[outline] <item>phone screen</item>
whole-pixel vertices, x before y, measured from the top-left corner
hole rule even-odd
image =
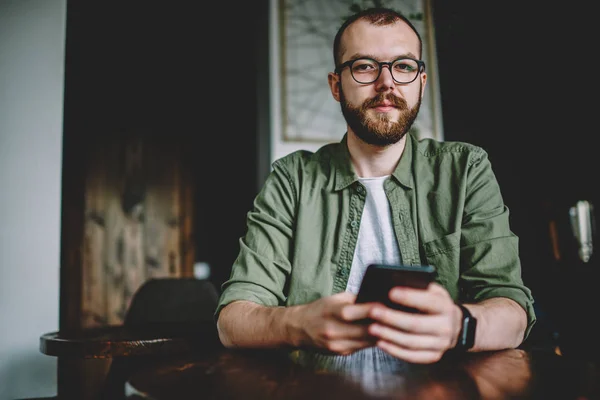
[[[389,298],[389,292],[393,287],[402,286],[425,289],[436,277],[436,268],[430,265],[418,266],[371,264],[367,268],[360,287],[356,303],[379,302],[391,308],[409,312],[419,312],[416,309],[403,306],[393,302]]]

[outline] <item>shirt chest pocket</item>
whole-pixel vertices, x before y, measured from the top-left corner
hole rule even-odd
[[[458,252],[460,245],[460,231],[458,231],[427,242],[423,243],[424,250],[426,257],[434,257],[440,254],[451,252]]]

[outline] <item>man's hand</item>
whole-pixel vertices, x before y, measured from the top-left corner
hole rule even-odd
[[[369,333],[369,325],[358,323],[358,321],[365,319],[376,305],[375,303],[355,304],[356,296],[347,292],[344,292],[322,298],[311,303],[296,307],[294,319],[295,322],[293,328],[298,338],[297,345],[315,347],[335,354],[346,355],[366,347],[375,346],[375,340]]]
[[[415,314],[394,310],[378,304],[370,310],[368,317],[375,321],[369,327],[368,332],[377,338],[377,346],[391,355],[409,362],[418,363],[430,363],[438,361],[447,350],[455,346],[460,329],[462,314],[446,290],[437,283],[431,283],[426,290],[403,287],[395,287],[390,292],[390,299],[394,302],[418,309],[423,314]]]
[[[224,307],[220,314],[217,324],[220,339],[226,347],[249,347],[258,348],[287,346],[300,347],[313,347],[337,354],[349,354],[366,347],[376,345],[393,356],[413,363],[430,363],[438,361],[448,349],[454,347],[457,340],[463,314],[445,289],[436,283],[431,283],[426,290],[397,287],[390,291],[390,300],[407,306],[419,309],[423,314],[408,313],[390,309],[379,303],[355,304],[356,296],[346,292],[322,298],[308,304],[286,307],[268,307],[247,301],[235,301]],[[468,304],[469,310],[478,319],[476,341],[472,351],[495,350],[517,347],[522,341],[527,324],[526,312],[519,304],[507,298],[498,297],[484,300],[476,304]],[[370,319],[375,322],[365,325],[361,320]]]

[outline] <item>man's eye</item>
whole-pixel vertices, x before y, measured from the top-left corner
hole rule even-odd
[[[413,72],[417,69],[417,65],[416,63],[406,62],[396,62],[393,67],[395,71],[405,73],[409,72]]]
[[[359,72],[369,72],[375,70],[376,70],[377,66],[375,64],[367,62],[355,62],[353,66],[353,70]]]
[[[355,63],[354,66],[354,70],[357,71],[372,71],[374,68],[372,64],[363,64]]]

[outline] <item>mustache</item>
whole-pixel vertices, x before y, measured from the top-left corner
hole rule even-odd
[[[408,109],[408,105],[405,99],[396,96],[390,93],[385,94],[381,93],[372,98],[365,101],[363,105],[363,109],[375,107],[385,101],[389,101],[394,107],[401,109]]]

